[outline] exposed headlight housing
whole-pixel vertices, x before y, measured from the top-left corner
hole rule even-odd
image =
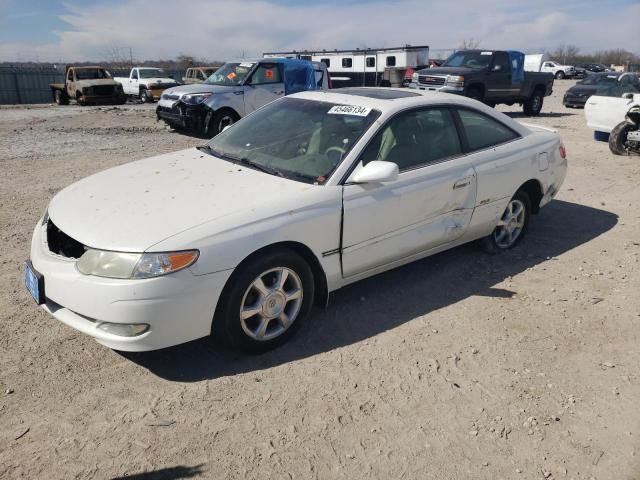
[[[412,81],[417,83],[418,82],[419,74],[416,72],[414,72],[412,76]]]
[[[445,86],[455,87],[464,87],[464,76],[450,75],[446,78]]]
[[[195,105],[203,103],[207,99],[213,94],[211,93],[193,93],[191,94],[186,94],[181,97],[182,102],[187,103],[185,104]]]
[[[140,279],[156,277],[179,271],[192,265],[198,258],[199,252],[195,250],[172,252],[150,253],[130,253],[88,249],[76,263],[76,267],[81,274],[92,275],[100,277],[119,279]]]

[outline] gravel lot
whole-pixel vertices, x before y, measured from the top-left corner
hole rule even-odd
[[[22,262],[27,258],[32,230],[51,197],[63,187],[94,172],[134,160],[199,144],[203,141],[168,131],[155,121],[152,104],[117,107],[40,106],[0,107],[0,354],[0,479],[204,478],[345,479],[640,479],[640,211],[640,159],[612,156],[606,144],[593,141],[582,111],[563,108],[561,96],[573,81],[557,81],[554,95],[546,100],[542,116],[525,120],[517,106],[501,108],[521,120],[559,129],[565,141],[571,166],[560,196],[534,218],[527,237],[516,250],[490,257],[467,245],[356,284],[332,295],[328,309],[319,311],[289,344],[269,354],[253,356],[214,350],[204,340],[159,352],[125,355],[109,350],[39,310],[22,287]]]

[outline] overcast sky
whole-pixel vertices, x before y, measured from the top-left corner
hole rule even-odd
[[[640,0],[483,0],[399,0],[395,1],[329,0],[312,1],[306,0],[84,0],[80,1],[40,0],[0,0],[0,61],[63,61],[108,60],[116,50],[127,56],[130,48],[136,60],[172,58],[182,53],[215,60],[259,56],[266,51],[397,46],[407,44],[428,45],[434,49],[457,48],[464,39],[477,39],[484,48],[517,49],[532,53],[544,48],[551,50],[561,44],[575,44],[584,52],[620,47],[640,54]]]

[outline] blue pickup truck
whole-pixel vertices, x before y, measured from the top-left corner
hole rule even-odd
[[[544,98],[552,93],[554,78],[552,73],[524,72],[524,53],[515,51],[481,50],[462,50],[454,53],[439,67],[425,69],[414,73],[409,87],[422,90],[436,90],[468,96],[492,106],[499,104],[513,105],[517,103],[523,106],[524,113],[528,115],[538,115],[542,109]]]

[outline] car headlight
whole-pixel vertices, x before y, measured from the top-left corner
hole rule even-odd
[[[413,73],[412,77],[412,81],[415,83],[419,82],[418,81],[419,75],[416,71],[415,73]]]
[[[464,76],[449,75],[446,80],[445,84],[448,86],[455,87],[464,87]]]
[[[117,279],[139,279],[156,277],[179,271],[192,265],[198,258],[199,252],[195,250],[172,252],[150,253],[130,253],[88,249],[76,263],[77,270],[82,274]]]
[[[208,98],[213,94],[211,93],[195,93],[193,94],[187,94],[183,95],[181,99],[183,103],[194,105],[200,104],[204,102]]]

